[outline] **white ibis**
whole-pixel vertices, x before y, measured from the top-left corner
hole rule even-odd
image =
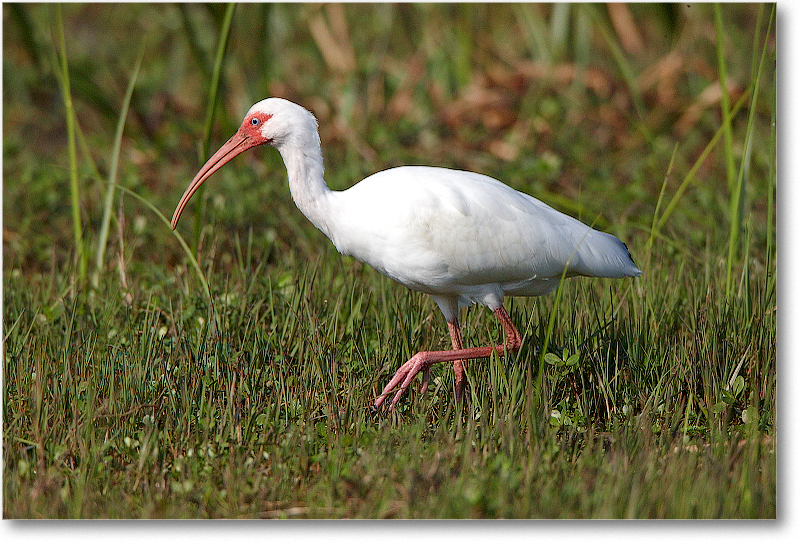
[[[290,193],[299,210],[332,241],[339,252],[356,258],[406,287],[431,295],[446,319],[453,350],[419,352],[402,365],[373,404],[378,408],[392,391],[396,390],[389,409],[393,408],[418,373],[422,372],[422,393],[427,389],[429,366],[441,362],[452,361],[456,379],[456,398],[460,402],[465,385],[463,361],[518,350],[522,339],[503,305],[505,296],[540,296],[555,290],[564,272],[566,276],[633,277],[641,275],[626,246],[616,237],[595,230],[528,195],[514,190],[497,180],[481,174],[435,167],[403,166],[375,173],[345,191],[331,191],[324,181],[321,145],[316,118],[304,108],[281,98],[266,98],[250,108],[237,132],[202,167],[184,193],[170,223],[174,230],[186,204],[202,183],[236,155],[264,143],[279,150],[287,170]],[[507,335],[504,344],[464,349],[459,327],[458,309],[475,302],[487,307],[497,315]]]

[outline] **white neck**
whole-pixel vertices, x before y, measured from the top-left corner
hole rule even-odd
[[[318,134],[315,129],[312,133],[305,132],[305,137],[301,137],[291,143],[276,146],[284,161],[287,170],[290,193],[298,209],[320,230],[328,237],[332,239],[331,224],[332,215],[330,207],[332,192],[325,183],[323,161],[320,140]]]

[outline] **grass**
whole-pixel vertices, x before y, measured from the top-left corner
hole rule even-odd
[[[86,279],[87,263],[87,257],[84,248],[81,219],[80,200],[78,182],[75,125],[75,118],[70,87],[64,35],[62,11],[58,5],[58,32],[61,74],[59,80],[63,97],[66,114],[66,120],[70,167],[70,193],[72,208],[72,214],[74,238],[74,245],[76,249],[79,266],[79,277],[82,281]]]
[[[777,517],[775,154],[774,6],[630,6],[634,30],[611,18],[602,6],[451,5],[297,6],[63,6],[63,47],[46,6],[4,5],[3,516],[9,518],[771,518]],[[368,408],[394,370],[418,349],[447,348],[446,326],[434,303],[337,252],[293,207],[277,152],[257,151],[223,169],[189,210],[199,221],[186,242],[170,233],[165,221],[201,160],[194,161],[205,132],[219,144],[231,134],[249,104],[270,93],[302,102],[319,116],[329,185],[341,189],[371,172],[402,163],[430,163],[491,174],[625,240],[645,274],[641,280],[566,280],[558,296],[510,300],[508,308],[524,337],[519,354],[469,363],[465,410],[456,409],[452,371],[435,367],[426,396],[415,385],[393,414]],[[504,332],[485,308],[461,312],[466,345],[500,342]],[[102,236],[109,213],[115,225],[96,284],[85,279],[85,261]],[[71,89],[76,135],[64,135],[71,108],[62,108],[61,88]],[[216,124],[204,90],[218,84],[220,103]],[[109,170],[117,172],[116,208],[107,204]],[[728,87],[709,103],[723,65]],[[631,32],[644,35],[644,50],[628,50]],[[82,184],[71,208],[64,203],[73,192],[72,171]],[[43,115],[44,102],[60,115]],[[32,150],[28,137],[45,143]]]

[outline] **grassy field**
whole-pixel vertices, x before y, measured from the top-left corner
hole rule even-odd
[[[3,5],[3,518],[775,518],[777,513],[776,336],[776,53],[774,5],[238,5]],[[427,395],[415,384],[393,414],[369,407],[394,370],[417,350],[449,347],[444,319],[429,297],[404,289],[351,258],[342,257],[292,204],[281,159],[272,149],[250,152],[218,173],[191,202],[175,235],[167,221],[185,187],[206,158],[233,133],[249,105],[271,94],[302,103],[319,118],[329,186],[342,190],[372,172],[402,164],[431,164],[489,174],[625,241],[644,275],[637,280],[569,279],[557,295],[506,303],[524,338],[519,354],[469,363],[465,408],[456,409],[452,370],[434,367]],[[462,312],[464,340],[472,346],[501,341],[504,333],[490,311],[474,307]]]

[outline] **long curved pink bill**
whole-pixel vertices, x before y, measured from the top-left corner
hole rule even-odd
[[[174,230],[185,207],[192,196],[207,179],[233,158],[239,154],[256,145],[247,135],[237,132],[206,162],[196,175],[186,190],[176,208],[171,221],[171,228]]]

